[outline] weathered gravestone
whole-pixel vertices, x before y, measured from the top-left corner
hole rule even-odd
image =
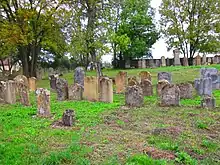
[[[150,69],[151,68],[155,68],[156,66],[154,62],[154,59],[148,59]]]
[[[193,88],[192,84],[188,83],[183,83],[176,85],[179,87],[180,93],[180,98],[183,99],[191,99],[193,96]]]
[[[8,81],[6,81],[5,86],[5,91],[4,96],[5,94],[5,99],[4,99],[6,103],[11,104],[15,104],[16,102],[16,83],[14,81],[10,80]]]
[[[195,65],[201,65],[201,56],[199,55],[198,54],[195,58]]]
[[[172,83],[172,77],[171,73],[167,72],[159,72],[158,75],[158,81],[162,80],[166,80],[170,83]]]
[[[216,102],[214,97],[212,96],[208,96],[206,95],[202,97],[201,103],[201,107],[206,108],[215,108],[216,106]]]
[[[142,59],[142,68],[146,68],[146,60],[144,59]]]
[[[58,78],[56,81],[56,85],[57,99],[59,101],[63,101],[68,99],[68,84],[67,80],[66,80],[62,78]]]
[[[188,59],[189,58],[185,57],[183,59],[183,66],[188,66]]]
[[[194,86],[196,90],[199,95],[205,95],[212,96],[212,81],[210,77],[207,78],[195,79],[194,84]]]
[[[4,103],[5,101],[5,94],[6,86],[4,81],[0,81],[0,103]]]
[[[56,91],[56,82],[59,77],[59,75],[50,75],[49,78],[50,84],[50,88],[52,91]]]
[[[128,69],[131,67],[131,61],[130,60],[126,60],[125,63],[125,68]]]
[[[27,77],[23,75],[19,75],[17,76],[13,79],[15,82],[16,83],[20,83],[21,82],[28,87],[29,85]]]
[[[127,83],[127,72],[124,72],[120,71],[116,76],[115,80],[116,86],[116,93],[124,93]]]
[[[207,60],[205,59],[207,59],[205,54],[203,54],[202,61],[202,65],[206,65],[207,64]]]
[[[220,83],[218,79],[218,70],[215,68],[201,68],[200,71],[201,78],[205,78],[210,77],[212,80],[212,89],[220,89]]]
[[[152,81],[150,81],[147,79],[143,80],[142,80],[140,84],[141,89],[142,87],[143,95],[146,96],[152,96],[153,94],[153,86],[151,82]]]
[[[168,57],[166,60],[166,66],[170,66],[171,64],[170,63],[170,59]]]
[[[46,89],[42,88],[38,88],[36,91],[37,105],[37,114],[40,116],[45,117],[49,117],[51,115],[50,108],[50,91]]]
[[[166,66],[166,60],[164,56],[162,56],[161,59],[161,66],[164,67]]]
[[[128,86],[138,85],[139,84],[137,79],[134,75],[133,77],[128,77]]]
[[[113,85],[112,80],[107,77],[104,77],[100,79],[100,101],[102,102],[113,103]]]
[[[79,84],[75,83],[77,84],[73,84],[69,86],[68,91],[68,99],[71,100],[82,100],[83,98],[83,87]]]
[[[145,71],[141,71],[139,74],[140,79],[141,81],[147,79],[150,81],[151,81],[151,76],[150,72]]]
[[[157,59],[155,60],[156,66],[156,67],[160,67],[161,65],[161,60]]]
[[[218,64],[218,56],[214,56],[213,59],[213,64]]]
[[[74,83],[80,84],[83,88],[84,86],[84,82],[85,72],[83,68],[82,67],[78,67],[75,69],[74,78]]]
[[[174,59],[174,66],[180,66],[181,65],[180,60],[180,56],[179,58],[180,52],[180,50],[179,49],[175,49],[174,51],[173,49]]]
[[[168,84],[170,84],[167,80],[163,79],[161,80],[159,80],[156,87],[157,89],[157,96],[161,96],[161,94],[162,88]]]
[[[30,106],[29,90],[29,89],[27,84],[21,81],[17,83],[16,84],[18,91],[21,104],[25,106]]]
[[[38,66],[36,73],[36,77],[38,80],[42,80],[44,73],[44,72],[43,68],[39,67]]]
[[[35,91],[36,89],[36,78],[34,77],[32,77],[28,79],[29,81],[29,87],[30,91]]]
[[[73,126],[73,125],[75,121],[75,114],[74,110],[71,110],[70,109],[66,110],[63,114],[62,118],[62,122],[64,126]]]
[[[126,106],[135,107],[141,107],[143,104],[144,97],[143,96],[143,92],[141,88],[142,87],[136,86],[129,86],[126,88],[125,97],[125,102]]]
[[[161,104],[159,105],[164,106],[179,106],[180,104],[180,92],[179,88],[175,85],[171,84],[169,84],[165,85],[162,89],[161,94]]]
[[[212,64],[212,58],[210,57],[208,57],[208,63],[209,65]]]
[[[55,73],[54,69],[50,67],[48,70],[48,77],[50,77],[50,76],[55,74]]]
[[[93,101],[97,101],[99,100],[98,85],[98,78],[93,76],[88,76],[84,78],[84,91],[83,96],[86,100]]]

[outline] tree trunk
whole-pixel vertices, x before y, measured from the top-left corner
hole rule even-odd
[[[98,62],[97,61],[96,66],[97,77],[102,77],[103,75],[101,68],[101,64],[102,63]]]

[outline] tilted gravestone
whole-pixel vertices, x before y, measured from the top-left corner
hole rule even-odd
[[[75,83],[77,84],[70,85],[68,88],[68,99],[71,100],[82,100],[83,98],[83,87],[79,84]]]
[[[104,77],[100,79],[100,101],[102,102],[113,103],[113,85],[112,80],[107,77]]]
[[[115,80],[116,86],[116,93],[124,93],[127,83],[127,72],[124,72],[120,71],[116,76]]]
[[[142,80],[140,84],[141,89],[142,87],[143,95],[146,96],[152,96],[153,94],[153,86],[151,82],[152,81],[150,81],[147,79],[143,80]]]
[[[74,78],[74,83],[80,84],[83,88],[84,86],[84,82],[85,72],[83,68],[82,67],[78,67],[75,69]]]
[[[179,106],[180,104],[180,92],[179,88],[175,85],[171,84],[169,84],[165,85],[162,89],[161,94],[161,104],[159,105],[164,106]]]
[[[125,102],[126,106],[133,107],[141,107],[143,104],[144,99],[143,95],[143,91],[142,91],[141,87],[137,86],[129,86],[126,88],[125,95]]]
[[[73,126],[73,125],[75,121],[75,111],[73,110],[67,109],[69,110],[66,110],[63,114],[62,118],[62,122],[64,126]]]
[[[50,91],[46,89],[42,88],[38,88],[36,91],[37,107],[37,112],[38,116],[47,117],[49,117],[51,115],[50,108]]]
[[[142,80],[149,79],[147,80],[151,81],[151,76],[150,72],[145,71],[141,71],[139,74],[140,80]]]
[[[172,77],[171,73],[167,72],[159,72],[158,75],[158,81],[162,80],[166,80],[170,83],[172,83]]]
[[[191,99],[193,96],[193,88],[192,84],[188,83],[183,83],[176,85],[179,87],[180,91],[180,98],[183,99]]]
[[[55,74],[55,73],[54,69],[50,67],[48,70],[48,77],[49,77],[54,74]]]
[[[99,100],[98,85],[98,78],[93,76],[88,76],[84,78],[84,91],[83,96],[86,100],[91,101],[97,101]]]
[[[159,80],[156,87],[157,89],[157,96],[159,96],[160,98],[161,94],[162,88],[168,84],[170,84],[167,80],[163,79],[161,80]]]
[[[206,108],[215,108],[216,106],[216,102],[214,97],[212,96],[208,96],[206,95],[202,97],[201,103],[201,107]]]
[[[59,101],[63,101],[68,99],[68,83],[65,79],[61,78],[58,78],[56,81],[56,85],[57,99]]]

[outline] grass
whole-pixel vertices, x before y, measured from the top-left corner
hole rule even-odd
[[[14,105],[0,105],[0,164],[6,165],[17,164],[21,165],[32,164],[36,165],[39,164],[51,165],[66,164],[86,165],[93,164],[117,164],[124,164],[129,165],[138,164],[142,165],[155,164],[220,164],[220,134],[219,125],[220,113],[219,109],[220,105],[220,90],[215,90],[214,94],[218,108],[210,110],[199,108],[200,102],[200,97],[195,95],[193,99],[187,99],[181,100],[181,107],[159,107],[157,103],[157,96],[145,97],[145,103],[144,107],[135,109],[128,109],[124,107],[124,95],[114,95],[114,103],[110,104],[98,102],[76,101],[71,101],[57,102],[55,93],[52,93],[51,100],[51,111],[54,117],[48,118],[42,118],[36,117],[36,105],[34,93],[31,93],[31,107],[24,107],[18,103]],[[152,69],[134,69],[126,70],[129,76],[137,76],[140,71],[147,70],[152,73],[153,83],[155,86],[157,77],[157,73],[161,71],[167,71],[172,72],[174,83],[193,81],[199,74],[199,66],[194,67],[168,67]],[[73,109],[76,113],[76,124],[71,128],[66,129],[62,128],[52,128],[52,123],[60,119],[64,110]],[[143,150],[149,146],[162,151],[167,151],[172,153],[176,156],[175,160],[155,159],[144,154]],[[49,82],[46,78],[37,82],[38,87],[49,88]],[[119,70],[104,70],[104,74],[112,77],[116,75]],[[68,73],[63,76],[70,84],[73,83],[73,73]],[[95,75],[95,72],[88,72],[87,75]],[[220,65],[213,66],[220,70]]]

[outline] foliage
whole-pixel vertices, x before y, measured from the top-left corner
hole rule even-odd
[[[220,40],[219,36],[220,8],[220,4],[219,0],[163,0],[160,9],[161,18],[160,22],[161,26],[161,31],[164,35],[166,42],[168,45],[168,49],[176,48],[180,48],[183,54],[188,58],[192,58],[196,52],[200,52],[211,53],[219,51]]]

